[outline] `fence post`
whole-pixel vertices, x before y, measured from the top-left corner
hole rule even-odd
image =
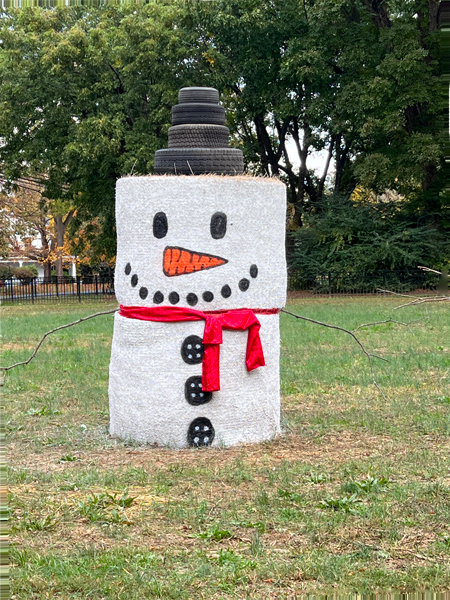
[[[95,284],[96,296],[98,299],[98,275],[95,275]]]
[[[56,287],[56,296],[59,297],[58,282],[58,276],[55,277]]]
[[[11,289],[11,302],[14,302],[13,284],[13,281],[11,278],[10,282],[11,286],[10,285]]]
[[[31,279],[30,283],[31,293],[31,297],[32,303],[33,305],[35,300],[34,295],[35,297],[34,290],[34,286],[35,278]]]
[[[77,294],[79,303],[81,303],[81,298],[80,281],[80,276],[76,276]]]
[[[332,278],[331,272],[328,273],[329,283],[329,294],[330,298],[332,294],[332,282],[331,278]]]

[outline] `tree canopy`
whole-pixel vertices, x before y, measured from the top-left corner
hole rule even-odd
[[[101,254],[114,256],[114,190],[116,178],[127,174],[152,172],[154,151],[165,146],[172,105],[176,103],[178,89],[187,85],[210,85],[218,88],[226,105],[234,144],[243,149],[248,172],[279,176],[288,184],[292,230],[299,227],[307,217],[328,209],[324,197],[331,192],[349,197],[357,186],[376,193],[394,189],[406,199],[402,206],[405,227],[450,228],[447,201],[443,192],[444,137],[440,119],[446,102],[440,77],[437,12],[438,0],[219,0],[215,2],[157,3],[125,7],[4,10],[0,24],[0,171],[10,183],[26,174],[45,173],[44,192],[47,198],[69,200],[78,208],[70,227],[90,231],[86,223],[95,222],[93,244]],[[328,156],[323,173],[316,175],[308,159],[313,150],[325,150]],[[292,140],[297,156],[293,156],[287,140]]]

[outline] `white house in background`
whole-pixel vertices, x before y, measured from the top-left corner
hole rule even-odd
[[[20,267],[35,266],[38,271],[38,277],[43,279],[44,275],[44,269],[42,264],[36,260],[31,259],[27,257],[21,256],[12,256],[8,258],[0,259],[0,265],[8,266],[14,268]],[[71,256],[66,256],[62,258],[66,265],[69,261],[71,264],[69,271],[69,275],[76,278],[76,261],[75,257]]]

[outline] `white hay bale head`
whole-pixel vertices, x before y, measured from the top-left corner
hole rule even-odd
[[[204,310],[242,308],[271,308],[284,306],[286,290],[286,271],[284,247],[285,231],[285,186],[279,182],[260,178],[217,176],[189,177],[151,176],[122,178],[117,185],[116,205],[118,242],[115,285],[119,303],[130,305],[178,305]]]

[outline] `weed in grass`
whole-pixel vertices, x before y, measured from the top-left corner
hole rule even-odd
[[[184,466],[177,463],[173,464],[170,464],[168,467],[168,471],[175,474],[181,474],[183,473],[185,469]]]
[[[20,469],[13,467],[8,467],[8,475],[7,479],[10,484],[15,484],[28,482],[33,479],[31,475],[27,469]]]
[[[254,556],[259,556],[263,554],[264,552],[264,547],[260,537],[259,531],[257,530],[256,530],[253,537],[250,548],[251,554]]]
[[[107,521],[113,524],[121,524],[130,525],[133,523],[126,516],[123,512],[120,512],[115,509],[112,509],[109,513]]]
[[[217,559],[218,564],[227,568],[237,573],[241,571],[250,569],[251,570],[257,568],[257,561],[250,560],[232,550],[221,550]]]
[[[16,425],[10,420],[6,422],[6,430],[9,432],[17,432],[22,430],[24,426],[20,425]]]
[[[91,522],[106,522],[130,524],[130,522],[122,511],[118,512],[116,507],[123,509],[130,507],[135,498],[128,496],[128,491],[126,490],[121,496],[117,493],[100,493],[97,495],[91,492],[91,496],[81,501],[77,505],[79,514]]]
[[[450,551],[450,536],[445,534],[438,533],[438,535],[437,544],[445,549]]]
[[[82,460],[80,458],[75,456],[72,454],[68,454],[63,456],[56,462],[62,463],[67,462],[73,462]]]
[[[239,458],[234,463],[233,467],[229,471],[226,477],[226,481],[232,484],[238,485],[245,482],[252,481],[253,477],[252,469],[245,464],[243,460]]]
[[[25,415],[30,416],[34,416],[39,417],[44,416],[59,415],[62,413],[58,410],[54,410],[50,408],[46,405],[45,405],[39,409],[37,408],[30,408],[27,412],[26,410]]]
[[[372,476],[368,474],[365,479],[356,480],[346,483],[341,486],[341,490],[346,493],[353,494],[368,493],[375,492],[379,492],[385,488],[389,484],[389,480],[384,477],[377,478]]]
[[[323,482],[327,481],[327,477],[324,473],[320,473],[311,472],[305,475],[305,479],[309,482],[316,484],[325,483]]]
[[[224,530],[217,528],[213,528],[195,535],[195,537],[199,537],[199,538],[208,540],[217,541],[223,541],[221,540],[232,538],[233,534],[228,530]]]
[[[440,396],[436,398],[437,401],[446,404],[450,404],[450,395],[448,396]]]
[[[142,467],[132,467],[127,469],[123,476],[123,480],[124,478],[128,484],[137,485],[143,485],[147,483],[149,475],[147,471]]]
[[[41,519],[36,519],[33,517],[31,517],[25,512],[22,518],[18,517],[17,520],[18,524],[13,526],[13,529],[17,530],[38,531],[48,531],[55,528],[60,521],[57,517],[55,513],[47,515],[47,516]]]
[[[259,534],[263,534],[266,530],[266,523],[264,522],[259,521],[255,522],[247,521],[232,521],[231,524],[237,527],[250,528],[256,529],[257,530]]]
[[[270,500],[268,495],[265,489],[263,488],[259,490],[259,491],[255,497],[255,502],[261,507],[267,507],[269,504]]]
[[[60,490],[63,491],[79,491],[79,490],[78,486],[74,483],[67,483],[69,484],[64,484],[60,486]]]
[[[287,499],[293,502],[294,504],[299,505],[301,504],[303,500],[302,496],[295,492],[290,492],[286,490],[280,489],[277,490],[278,496],[281,498]]]
[[[301,520],[302,517],[300,511],[296,508],[289,507],[285,508],[282,508],[279,512],[279,516],[282,522],[293,522]]]
[[[334,498],[330,496],[320,501],[319,508],[326,509],[331,509],[335,511],[343,511],[349,513],[355,513],[358,504],[361,503],[361,499],[357,497],[357,493],[355,493],[350,496],[345,496],[338,498]]]
[[[209,513],[210,508],[208,502],[205,500],[201,500],[198,505],[195,511],[196,516],[196,520],[201,524],[204,523]]]

